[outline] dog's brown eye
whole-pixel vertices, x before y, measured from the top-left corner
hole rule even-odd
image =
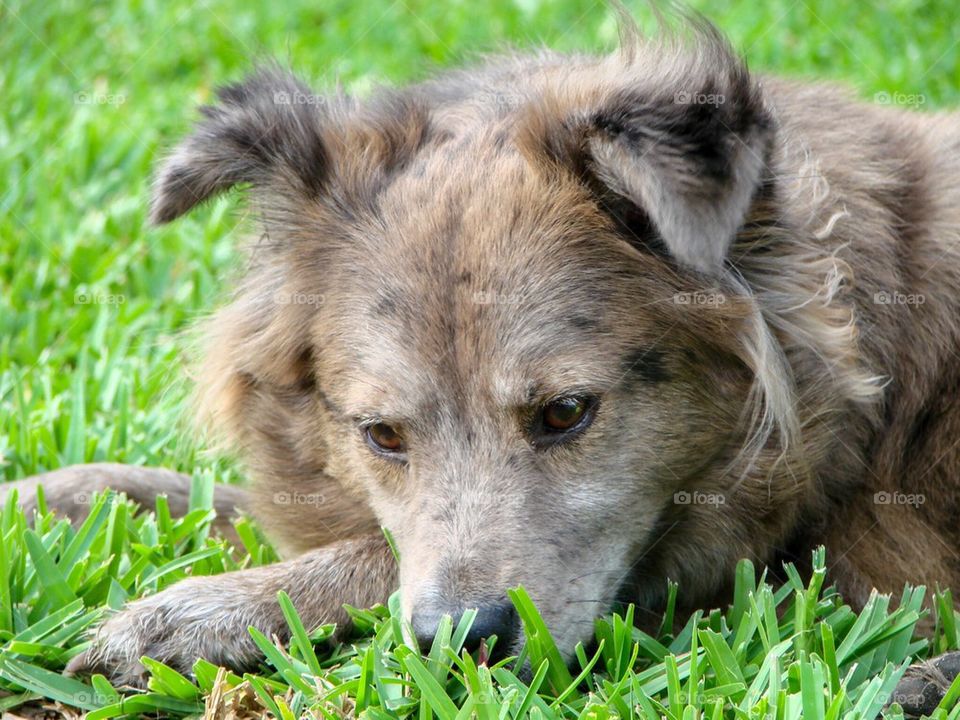
[[[536,449],[544,449],[571,441],[580,436],[593,422],[599,402],[599,398],[591,395],[579,396],[572,395],[555,399],[541,406],[529,430],[531,443]]]
[[[382,452],[391,453],[397,453],[405,451],[405,444],[401,435],[392,427],[385,423],[379,422],[367,426],[365,434],[368,440],[374,448]]]
[[[543,424],[546,429],[559,432],[569,431],[580,423],[586,414],[589,406],[585,400],[578,398],[562,398],[546,405],[543,410]]]

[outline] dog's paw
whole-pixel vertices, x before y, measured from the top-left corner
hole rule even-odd
[[[931,715],[944,696],[951,683],[960,672],[960,652],[951,652],[910,667],[895,689],[890,701],[900,704],[906,717],[918,717]]]
[[[144,656],[157,660],[188,676],[199,658],[240,671],[254,667],[260,654],[247,631],[252,624],[268,633],[277,631],[269,622],[271,614],[258,611],[258,599],[233,597],[216,588],[215,578],[198,578],[182,582],[158,594],[134,602],[105,621],[98,629],[89,649],[72,659],[66,667],[65,673],[81,675],[103,674],[116,684],[140,688],[146,687],[149,674],[140,659]]]

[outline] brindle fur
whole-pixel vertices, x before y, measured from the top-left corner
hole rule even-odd
[[[257,660],[245,626],[281,634],[285,626],[271,596],[285,587],[309,623],[343,619],[340,604],[384,601],[399,579],[404,611],[429,602],[464,607],[489,602],[517,583],[526,586],[567,656],[619,593],[655,613],[671,577],[691,607],[722,602],[738,557],[775,565],[826,544],[832,579],[856,607],[875,589],[896,593],[905,582],[959,586],[960,366],[960,117],[865,105],[840,88],[751,75],[713,27],[694,19],[684,36],[641,41],[626,24],[621,50],[606,57],[541,53],[507,55],[403,89],[383,89],[363,101],[337,94],[317,98],[290,74],[270,67],[226,89],[158,173],[152,219],[166,223],[233,185],[247,185],[262,231],[233,300],[206,324],[200,408],[244,456],[253,484],[250,508],[290,560],[268,568],[190,580],[132,605],[105,623],[96,644],[71,669],[102,669],[124,682],[143,681],[137,659],[143,652],[187,669],[197,654],[242,668]],[[573,390],[600,396],[595,423],[575,441],[543,451],[532,447],[524,429],[538,404]],[[371,454],[357,427],[363,418],[384,418],[404,430],[410,446],[407,466]],[[390,529],[401,553],[398,577],[378,526]],[[902,493],[924,498],[910,505],[877,502],[876,493]],[[292,505],[276,501],[296,494],[325,500]]]

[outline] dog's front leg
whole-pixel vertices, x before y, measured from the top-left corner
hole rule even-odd
[[[148,678],[139,658],[145,655],[188,674],[198,657],[241,672],[254,667],[261,656],[247,629],[252,625],[268,636],[288,637],[288,629],[275,596],[281,590],[287,591],[307,629],[335,621],[342,628],[349,620],[342,606],[345,602],[362,608],[386,601],[398,582],[395,561],[384,538],[378,534],[332,544],[279,564],[211,576],[189,578],[155,595],[135,601],[106,621],[98,630],[90,649],[70,661],[66,672],[89,674],[100,672],[121,684],[142,687]]]

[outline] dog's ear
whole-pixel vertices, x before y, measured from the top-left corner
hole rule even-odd
[[[180,144],[163,164],[154,182],[150,216],[153,223],[166,223],[184,214],[198,204],[238,184],[268,185],[313,196],[321,192],[327,172],[327,154],[322,137],[323,117],[322,104],[309,88],[290,74],[274,67],[259,70],[242,82],[218,89],[218,102],[201,110],[203,116],[190,135]]]
[[[718,31],[704,21],[695,22],[693,43],[672,39],[662,43],[625,48],[608,60],[594,89],[570,91],[561,86],[540,108],[541,117],[526,127],[527,142],[534,133],[541,150],[588,182],[604,206],[648,244],[664,248],[679,264],[710,274],[719,270],[761,184],[774,126],[758,85]]]
[[[593,126],[587,142],[590,170],[605,188],[629,202],[646,215],[670,254],[681,264],[709,274],[720,269],[735,236],[743,222],[761,182],[765,165],[769,123],[756,91],[745,75],[728,77],[729,83],[704,83],[694,91],[678,90],[670,97],[655,99],[639,97],[627,90],[618,92],[591,120]]]

